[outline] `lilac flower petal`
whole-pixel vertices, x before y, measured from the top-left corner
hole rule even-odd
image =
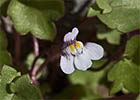
[[[69,41],[71,40],[71,36],[72,34],[73,33],[69,32],[64,36],[64,42]]]
[[[73,28],[72,31],[73,32],[68,32],[64,37],[64,42],[70,41],[75,39],[77,37],[79,30],[77,28]]]
[[[73,35],[74,34],[78,34],[79,32],[78,28],[74,27],[72,30]]]
[[[80,70],[84,70],[82,71],[89,69],[87,68],[91,67],[92,63],[91,60],[86,52],[83,51],[83,53],[77,56],[75,56],[74,63],[76,68]]]
[[[67,74],[72,74],[70,73],[74,72],[75,68],[74,70],[73,57],[74,56],[70,55],[68,56],[61,56],[60,61],[60,66],[63,72]]]
[[[98,60],[102,58],[104,53],[104,51],[103,47],[95,43],[88,42],[85,46],[86,50],[86,53],[87,51],[89,55],[92,60]]]

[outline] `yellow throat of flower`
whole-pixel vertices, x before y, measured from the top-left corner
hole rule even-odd
[[[70,52],[75,55],[76,54],[81,52],[83,47],[83,43],[79,41],[74,42],[76,43],[70,45],[69,48]]]

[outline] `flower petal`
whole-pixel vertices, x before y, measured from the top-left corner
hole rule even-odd
[[[68,32],[64,37],[64,42],[70,41],[75,39],[77,36],[79,32],[80,31],[76,28],[74,28],[73,27],[72,32]]]
[[[75,56],[74,63],[76,68],[80,70],[84,70],[82,71],[89,69],[87,68],[91,67],[92,63],[91,60],[86,52],[83,51],[83,53],[77,56]]]
[[[64,37],[64,42],[70,41],[71,39],[71,37],[72,33],[70,32],[68,32]]]
[[[78,34],[79,32],[78,28],[74,27],[72,30],[73,35],[74,34]]]
[[[74,56],[70,55],[68,56],[61,56],[60,61],[60,66],[63,72],[67,74],[72,74],[70,73],[74,72],[75,68],[74,70],[73,57]]]
[[[89,55],[92,60],[98,60],[102,58],[104,53],[104,51],[103,47],[95,43],[88,42],[85,46],[86,50],[86,53],[87,51]]]

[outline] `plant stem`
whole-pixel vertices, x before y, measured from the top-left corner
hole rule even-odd
[[[37,39],[33,36],[34,52],[34,54],[35,58],[32,64],[31,69],[29,74],[30,74],[32,82],[32,84],[37,84],[36,77],[36,73],[38,69],[35,65],[39,57],[39,44]]]
[[[36,58],[39,54],[39,44],[37,39],[33,36],[33,40],[34,48],[34,54]]]

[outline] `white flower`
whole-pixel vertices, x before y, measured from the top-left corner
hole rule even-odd
[[[63,50],[63,52],[61,56],[60,62],[60,66],[63,72],[67,74],[71,74],[75,69],[82,70],[86,70],[91,67],[92,63],[91,59],[92,60],[98,60],[102,58],[103,56],[104,51],[102,47],[102,46],[99,45],[95,43],[89,42],[87,42],[84,46],[83,43],[81,41],[77,41],[76,38],[79,32],[80,31],[76,28],[74,28],[73,27],[72,32],[68,32],[64,37],[64,41],[66,45],[65,46]]]

